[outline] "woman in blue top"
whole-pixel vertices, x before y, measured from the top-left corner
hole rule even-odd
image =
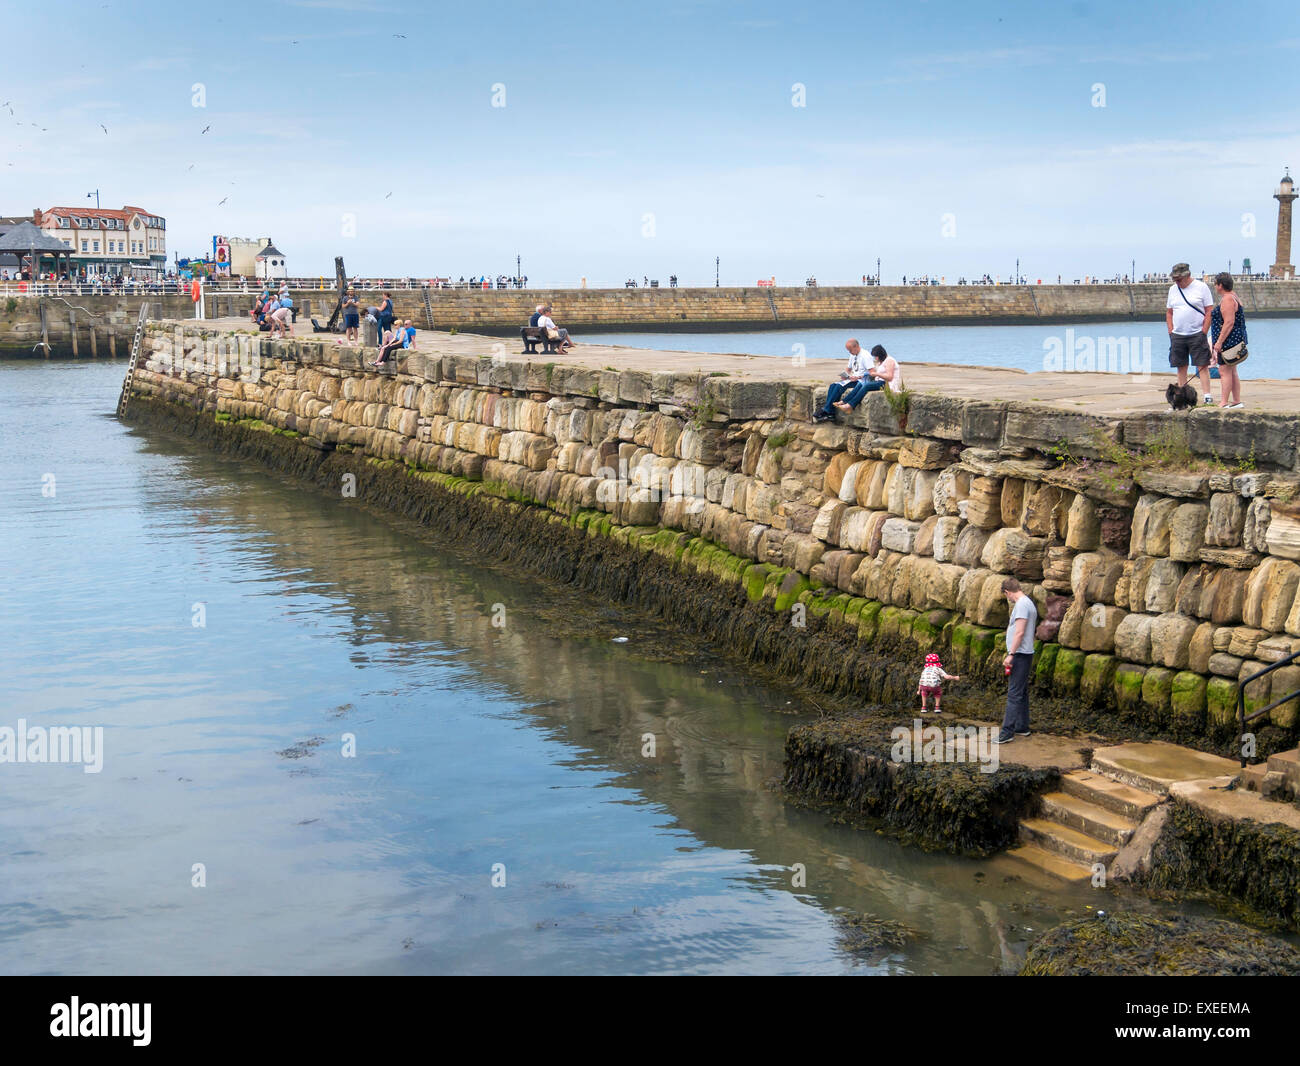
[[[1221,301],[1212,311],[1210,329],[1212,341],[1211,357],[1213,365],[1219,365],[1221,385],[1220,408],[1242,408],[1240,380],[1237,366],[1218,362],[1223,351],[1231,351],[1236,345],[1244,345],[1247,339],[1245,315],[1239,300],[1233,292],[1233,279],[1228,272],[1217,274],[1215,285]]]
[[[384,291],[383,298],[379,306],[379,326],[381,335],[392,327],[394,319],[394,307],[390,292]]]

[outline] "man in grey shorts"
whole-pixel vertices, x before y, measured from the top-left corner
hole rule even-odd
[[[1214,302],[1209,287],[1202,281],[1192,279],[1188,263],[1177,263],[1171,271],[1172,284],[1167,297],[1166,319],[1170,340],[1169,364],[1177,370],[1179,387],[1187,385],[1189,364],[1197,368],[1205,404],[1212,403],[1210,369],[1211,355],[1207,334],[1209,330]]]

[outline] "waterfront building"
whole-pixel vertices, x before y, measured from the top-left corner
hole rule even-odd
[[[1289,279],[1295,277],[1295,269],[1290,260],[1292,228],[1292,204],[1297,195],[1294,190],[1294,184],[1287,168],[1283,178],[1274,194],[1279,203],[1276,245],[1276,261],[1270,268],[1271,277]]]
[[[252,239],[214,236],[214,249],[225,248],[229,266],[228,273],[232,276],[240,276],[249,278],[284,277],[284,273],[274,273],[274,271],[284,269],[284,255],[273,248],[271,239],[267,237]],[[268,247],[275,252],[273,258],[280,261],[268,267],[273,271],[268,276],[258,261]],[[220,255],[218,251],[217,259],[220,264]]]
[[[90,276],[112,274],[147,276],[164,272],[166,268],[166,222],[162,217],[135,206],[112,209],[55,206],[45,210],[35,209],[30,221],[49,237],[59,240],[70,250],[70,262],[73,271]]]
[[[256,277],[263,280],[275,280],[288,278],[285,256],[274,245],[268,242],[261,250],[256,257]]]

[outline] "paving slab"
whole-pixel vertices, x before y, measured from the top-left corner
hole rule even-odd
[[[1118,417],[1130,414],[1168,412],[1163,392],[1172,376],[1156,372],[1147,380],[1137,380],[1131,375],[1106,373],[1029,372],[1005,367],[975,367],[916,361],[900,358],[906,386],[915,392],[930,392],[966,399],[1032,402],[1085,414]],[[824,385],[836,379],[845,362],[840,359],[808,358],[802,367],[794,366],[791,359],[742,353],[704,353],[583,343],[580,336],[574,337],[577,347],[563,356],[521,355],[519,338],[423,330],[417,333],[417,351],[425,355],[493,356],[500,360],[598,369],[692,372],[758,381],[785,382],[794,385]],[[1250,379],[1247,410],[1230,412],[1223,417],[1248,418],[1252,412],[1294,415],[1300,408],[1300,377],[1286,380]],[[267,337],[251,328],[247,318],[205,319],[200,325],[206,330],[241,331]],[[312,334],[310,322],[300,319],[293,335],[295,339],[338,340],[334,334]],[[1211,411],[1187,413],[1190,418],[1221,415],[1216,405]],[[194,319],[182,319],[176,324],[199,325]],[[846,328],[846,339],[854,332]]]
[[[1170,788],[1170,795],[1186,802],[1209,814],[1235,819],[1249,819],[1262,824],[1282,824],[1300,832],[1300,809],[1291,804],[1265,800],[1259,794],[1239,788],[1229,790],[1226,786],[1231,778],[1218,777],[1173,783]]]
[[[1162,741],[1126,743],[1098,749],[1093,753],[1092,770],[1107,774],[1130,786],[1158,793],[1168,793],[1173,783],[1223,776],[1237,776],[1240,764],[1233,760]]]

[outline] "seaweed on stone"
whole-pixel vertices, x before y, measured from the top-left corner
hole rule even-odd
[[[837,945],[841,950],[857,955],[866,955],[900,950],[910,942],[923,936],[922,932],[899,921],[880,918],[872,914],[846,914],[836,915],[835,922],[838,931]]]
[[[831,807],[845,820],[882,829],[908,843],[984,857],[1010,845],[1017,839],[1020,819],[1034,808],[1038,794],[1059,784],[1059,769],[1003,766],[990,775],[971,763],[907,764],[892,761],[890,732],[898,723],[896,715],[832,717],[792,729],[786,740],[783,792],[787,799],[806,805]]]
[[[1226,920],[1185,915],[1161,916],[1146,914],[1123,913],[1072,920],[1044,933],[1029,947],[1020,976],[1231,976],[1300,975],[1300,951],[1281,940]]]
[[[1281,823],[1261,824],[1253,821],[1214,818],[1176,797],[1171,802],[1168,826],[1153,850],[1150,869],[1143,882],[1152,889],[1199,890],[1220,905],[1226,904],[1249,917],[1251,912],[1277,918],[1291,930],[1300,929],[1300,832]]]

